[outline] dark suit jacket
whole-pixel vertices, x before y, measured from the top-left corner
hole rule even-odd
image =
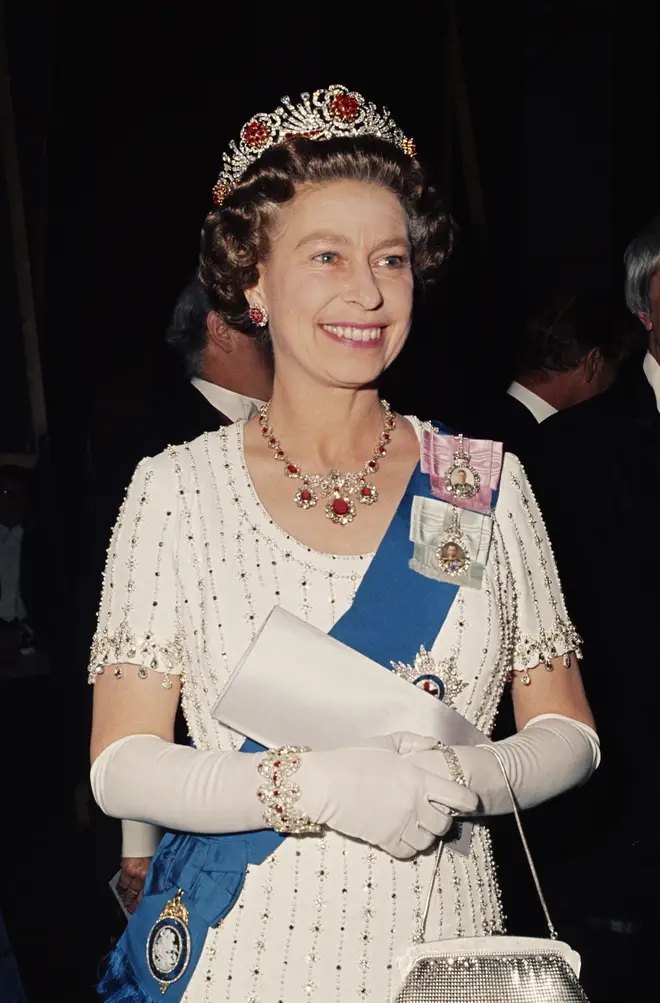
[[[525,405],[507,393],[502,393],[495,398],[484,401],[479,410],[462,430],[467,435],[474,438],[485,438],[503,442],[506,451],[513,453],[519,457],[526,467],[528,457],[534,450],[539,428],[539,424],[534,416]]]
[[[108,536],[124,494],[137,464],[143,457],[157,455],[168,446],[190,441],[202,434],[230,424],[230,420],[209,403],[205,397],[187,380],[180,380],[159,390],[134,425],[134,432],[130,439],[121,438],[104,445],[99,455],[92,454],[93,475],[92,498],[96,514],[95,521],[103,534]]]
[[[574,915],[644,920],[649,917],[652,900],[649,883],[658,888],[657,840],[652,821],[656,806],[660,744],[657,737],[657,710],[660,693],[660,422],[655,397],[638,361],[604,394],[556,415],[540,425],[536,449],[526,464],[552,541],[570,615],[584,640],[583,677],[602,741],[602,765],[586,788],[572,792],[556,806],[547,806],[548,846],[555,858],[557,883],[551,882],[560,908]]]

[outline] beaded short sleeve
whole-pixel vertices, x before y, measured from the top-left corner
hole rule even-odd
[[[113,531],[107,555],[97,626],[90,655],[90,683],[108,664],[131,663],[164,673],[167,686],[170,674],[180,674],[185,670],[186,654],[176,583],[178,502],[178,490],[171,459],[165,452],[154,458],[143,459],[138,465],[128,488]]]
[[[496,508],[497,532],[503,545],[509,581],[508,627],[511,633],[512,667],[515,671],[523,671],[579,649],[581,641],[567,614],[554,557],[541,512],[521,462],[516,456],[507,453],[504,460],[499,497]]]

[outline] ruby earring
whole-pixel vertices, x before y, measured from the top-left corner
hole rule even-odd
[[[257,305],[250,306],[249,315],[250,319],[255,326],[264,327],[268,325],[268,315],[265,309]]]

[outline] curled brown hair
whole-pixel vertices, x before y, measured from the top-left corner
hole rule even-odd
[[[436,281],[442,264],[451,252],[456,230],[455,225],[419,162],[392,144],[373,137],[341,138],[319,141],[302,137],[295,137],[268,150],[245,172],[240,182],[228,195],[222,205],[207,216],[202,231],[198,278],[218,304],[218,311],[230,326],[245,333],[255,334],[244,292],[258,282],[258,264],[266,259],[269,248],[269,227],[278,206],[290,200],[300,184],[318,184],[341,180],[354,180],[380,184],[397,196],[406,212],[412,248],[412,263],[416,284],[423,288]]]

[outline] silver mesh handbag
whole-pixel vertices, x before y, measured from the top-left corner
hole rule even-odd
[[[434,884],[438,874],[443,844],[438,849],[435,868],[415,942],[397,961],[403,983],[394,1003],[589,1003],[579,982],[580,956],[566,944],[560,941],[552,924],[524,832],[515,800],[504,766],[497,752],[491,746],[487,749],[497,757],[513,806],[513,811],[528,862],[549,930],[549,939],[496,935],[428,942],[423,941]]]

